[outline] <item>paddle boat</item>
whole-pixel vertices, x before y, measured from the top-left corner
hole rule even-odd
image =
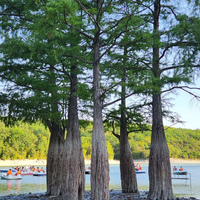
[[[22,170],[21,174],[22,176],[27,175],[33,175],[33,172],[31,171],[27,171],[23,172]]]
[[[91,168],[89,166],[86,170],[85,168],[85,174],[91,174]]]
[[[46,172],[44,171],[45,172],[41,171],[37,172],[38,171],[34,171],[33,174],[33,176],[46,176]]]
[[[173,169],[173,174],[176,175],[187,175],[187,171],[183,169],[183,168],[181,165],[179,171],[175,165]]]
[[[135,170],[136,174],[140,174],[145,173],[147,172],[143,170]]]
[[[19,173],[17,176],[9,175],[8,176],[5,172],[2,176],[1,174],[1,179],[8,180],[18,180],[22,179],[22,177]]]
[[[91,174],[91,170],[86,169],[85,172],[85,174]]]
[[[175,171],[172,173],[175,175],[187,175],[187,171],[177,171],[179,170]]]
[[[137,163],[136,167],[135,165],[135,170],[136,174],[139,174],[146,173],[146,171],[142,170],[142,165]]]
[[[0,173],[7,173],[9,169],[0,169]],[[14,169],[12,169],[13,174],[16,170]]]

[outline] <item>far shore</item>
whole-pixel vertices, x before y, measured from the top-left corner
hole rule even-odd
[[[4,167],[5,166],[9,167],[24,166],[29,165],[40,166],[44,166],[48,163],[47,162],[46,160],[28,159],[23,159],[19,160],[0,160],[0,167]],[[200,160],[191,160],[179,159],[175,159],[171,158],[170,161],[172,163],[200,163]],[[134,163],[139,163],[144,164],[142,163],[147,163],[150,161],[147,159],[134,159]],[[109,164],[118,164],[120,163],[119,160],[109,160]],[[85,165],[89,165],[91,164],[91,160],[86,159],[85,161]]]

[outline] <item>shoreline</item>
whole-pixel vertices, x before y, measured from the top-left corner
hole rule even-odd
[[[117,200],[115,199],[121,200],[125,200],[129,199],[136,200],[147,200],[148,192],[149,191],[140,191],[137,193],[122,193],[122,191],[120,190],[110,190],[109,194],[110,198],[108,199],[113,200]],[[4,196],[0,196],[2,200],[28,200],[32,199],[45,200],[51,200],[52,198],[52,196],[46,196],[46,193],[33,193],[29,192],[31,193],[25,194],[12,195]],[[174,200],[200,200],[200,199],[199,199],[195,197],[179,197],[174,195]],[[85,200],[91,200],[91,191],[85,191]]]
[[[47,163],[47,161],[43,159],[44,160],[30,159],[21,159],[19,160],[0,160],[0,167],[5,167],[3,166],[9,167],[24,166],[28,165],[41,166],[45,166]],[[170,158],[170,163],[200,163],[200,160],[190,160],[178,159]],[[148,165],[149,161],[148,159],[133,159],[134,163],[140,163],[142,164],[147,163]],[[109,160],[109,164],[120,164],[120,161],[118,160]],[[91,160],[85,159],[85,165],[91,165]]]

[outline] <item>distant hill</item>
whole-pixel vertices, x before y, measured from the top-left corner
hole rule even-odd
[[[0,159],[4,160],[9,159],[46,159],[48,149],[48,145],[50,136],[49,130],[45,128],[43,124],[39,123],[34,124],[30,124],[18,122],[14,127],[5,127],[4,123],[0,121]],[[185,129],[169,128],[165,131],[168,144],[170,156],[171,158],[190,159],[200,159],[200,129],[195,130]],[[146,131],[144,132],[129,133],[129,141],[132,153],[134,159],[144,159],[148,158],[149,154],[149,150],[151,139],[151,131]],[[92,123],[88,123],[87,126],[80,128],[84,158],[91,159],[92,143]],[[109,128],[105,128],[105,133],[107,140],[107,144],[109,159],[119,159],[119,142],[117,138],[112,135],[112,130],[109,130]],[[116,130],[116,133],[119,134],[119,130]]]

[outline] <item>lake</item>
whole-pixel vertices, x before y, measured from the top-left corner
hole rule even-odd
[[[23,176],[22,180],[4,180],[0,179],[0,196],[3,196],[11,194],[15,194],[30,193],[28,192],[35,193],[46,192],[46,177],[42,176],[41,177],[35,176]],[[171,169],[176,165],[178,169],[182,165],[184,169],[186,169],[188,173],[191,173],[191,184],[189,180],[181,180],[173,179],[172,181],[173,187],[173,191],[175,196],[184,197],[195,197],[200,199],[200,165],[199,163],[185,164],[181,163],[183,164],[172,164]],[[119,190],[121,189],[120,175],[120,171],[118,163],[114,165],[110,165],[110,189]],[[143,190],[148,191],[149,187],[148,168],[148,164],[142,164],[143,170],[147,171],[146,172],[145,174],[139,174],[135,175],[137,176],[138,186],[139,190]],[[86,190],[90,190],[90,175],[86,175]],[[0,167],[0,169],[8,169],[11,167]],[[88,167],[88,165],[85,166]]]

